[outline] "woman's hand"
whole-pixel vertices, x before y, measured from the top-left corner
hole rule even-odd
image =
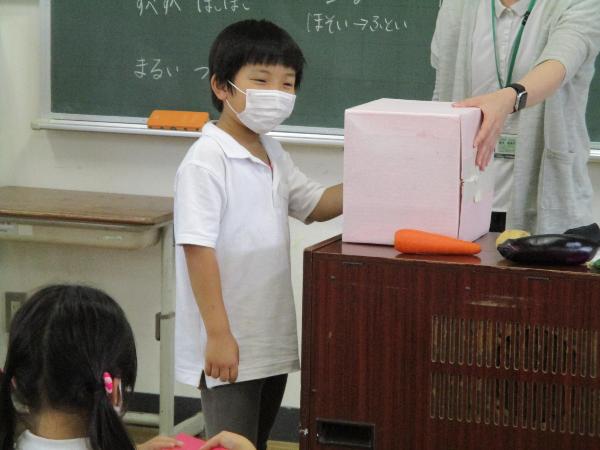
[[[171,437],[159,435],[152,439],[148,441],[137,446],[137,450],[159,450],[183,447],[183,442]]]
[[[249,440],[242,436],[231,432],[223,431],[210,439],[198,450],[209,450],[219,446],[229,450],[256,450],[253,444]]]
[[[221,334],[216,335],[208,334],[205,355],[205,375],[217,378],[224,382],[235,382],[238,376],[239,354],[239,348],[237,342],[234,337],[229,331]]]
[[[474,140],[474,148],[477,148],[476,159],[476,164],[482,172],[489,164],[493,156],[497,142],[504,126],[507,116],[513,112],[516,99],[516,93],[514,89],[510,88],[506,88],[487,94],[466,99],[460,102],[454,103],[454,107],[477,107],[481,109],[483,117],[481,127]]]

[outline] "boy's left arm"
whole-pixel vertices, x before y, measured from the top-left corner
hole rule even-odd
[[[312,221],[323,222],[334,218],[342,214],[343,206],[343,185],[341,182],[340,184],[328,187],[323,193],[319,201],[316,206],[310,214],[308,218]]]

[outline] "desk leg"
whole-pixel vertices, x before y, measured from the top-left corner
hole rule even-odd
[[[171,222],[162,229],[161,250],[161,292],[160,351],[159,430],[161,434],[172,435],[174,430],[174,337],[175,315],[174,268],[174,255],[173,226]]]

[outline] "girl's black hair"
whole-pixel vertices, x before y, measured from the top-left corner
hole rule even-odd
[[[226,82],[234,80],[239,70],[248,64],[282,65],[295,70],[295,88],[300,87],[305,59],[301,50],[297,44],[287,32],[270,21],[264,20],[244,20],[232,24],[222,30],[213,43],[209,55],[209,72],[210,78],[214,75],[218,85],[227,87],[231,92],[233,88]],[[223,108],[223,104],[211,90],[213,104],[220,113]]]
[[[93,450],[134,450],[135,447],[105,390],[102,376],[105,371],[113,376],[121,378],[124,407],[134,387],[137,369],[137,355],[132,330],[121,308],[112,298],[97,289],[75,285],[56,285],[44,288],[32,296],[16,313],[10,327],[8,351],[0,386],[0,450],[12,450],[15,439],[15,429],[17,417],[13,398],[34,414],[43,407],[71,413],[79,413],[87,418],[90,443]],[[12,388],[12,379],[17,384]]]

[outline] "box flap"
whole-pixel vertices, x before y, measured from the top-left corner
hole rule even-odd
[[[475,164],[476,150],[473,146],[474,139],[478,131],[481,118],[481,111],[476,108],[457,108],[461,113],[461,147],[462,151],[461,166],[461,173],[462,187],[460,207],[460,217],[459,238],[472,241],[477,239],[488,231],[490,223],[490,218],[494,192],[494,181],[491,163],[486,170],[481,172]]]

